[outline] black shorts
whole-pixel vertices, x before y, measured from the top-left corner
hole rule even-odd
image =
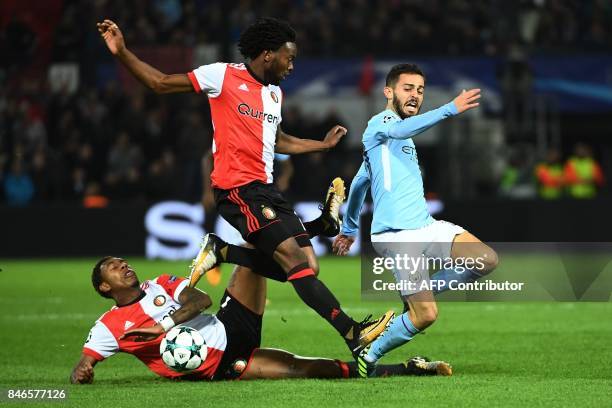
[[[213,377],[213,380],[225,380],[238,378],[246,368],[254,351],[260,347],[261,340],[262,316],[253,312],[239,302],[226,290],[221,300],[220,309],[215,316],[223,323],[226,332],[227,344],[220,363]]]
[[[294,211],[292,207],[273,184],[264,184],[260,182],[254,182],[228,190],[215,189],[215,200],[219,214],[235,228],[240,232],[244,240],[250,243],[268,255],[272,255],[277,246],[288,238],[294,237],[301,247],[311,246],[309,236],[305,229],[303,224]]]

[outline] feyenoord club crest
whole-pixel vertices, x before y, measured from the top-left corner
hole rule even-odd
[[[262,213],[265,218],[271,220],[277,217],[275,212],[272,208],[268,207],[263,207],[262,209]]]
[[[272,99],[275,103],[278,103],[278,98],[276,94],[272,91],[271,90],[270,95]]]
[[[159,295],[155,297],[153,302],[155,306],[159,306],[157,307],[164,305],[166,301],[166,297],[163,295]]]
[[[235,374],[241,374],[245,369],[247,365],[247,363],[246,361],[242,359],[238,359],[237,361],[236,359],[232,365],[232,370],[233,370]]]

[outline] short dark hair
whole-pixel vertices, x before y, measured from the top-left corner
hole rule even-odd
[[[98,261],[95,265],[93,269],[91,278],[93,286],[97,293],[106,298],[113,298],[108,292],[101,291],[99,287],[102,282],[102,266],[110,259],[114,257],[110,256],[105,256]]]
[[[263,51],[270,50],[274,51],[278,50],[281,46],[287,42],[295,42],[296,36],[296,32],[287,22],[271,18],[261,18],[244,30],[239,38],[238,47],[241,53],[245,58],[254,59],[258,57]]]
[[[396,84],[401,74],[416,74],[422,76],[425,80],[425,76],[422,70],[415,64],[404,63],[393,66],[387,75],[386,78],[385,86],[393,88]]]

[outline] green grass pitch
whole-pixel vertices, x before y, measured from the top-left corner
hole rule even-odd
[[[93,291],[89,278],[94,259],[64,260],[0,260],[0,341],[0,388],[65,388],[69,395],[66,402],[38,403],[33,406],[115,407],[162,406],[330,407],[335,406],[380,407],[433,406],[600,406],[612,404],[612,303],[442,303],[438,321],[427,332],[385,358],[385,362],[399,362],[415,354],[450,361],[456,373],[451,378],[412,377],[359,380],[294,380],[212,383],[179,383],[157,378],[136,359],[127,355],[117,355],[97,366],[94,385],[73,386],[68,383],[69,373],[79,357],[83,341],[96,318],[111,306],[111,302],[101,298]],[[264,321],[263,346],[284,348],[301,355],[351,359],[344,345],[327,323],[299,301],[291,286],[271,282],[269,286],[269,303]],[[321,277],[338,297],[346,310],[359,319],[368,313],[378,314],[391,307],[400,312],[400,303],[359,302],[359,259],[322,258]],[[149,261],[137,258],[129,260],[142,280],[164,273],[186,274],[187,262]],[[224,282],[214,289],[199,284],[213,296],[215,311],[231,267],[224,267]]]

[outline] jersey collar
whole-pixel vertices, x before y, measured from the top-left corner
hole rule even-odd
[[[385,109],[387,110],[383,111],[384,114],[388,113],[395,117],[396,118],[401,120],[401,118],[396,112],[391,109]]]
[[[264,86],[268,86],[269,84],[270,83],[265,83],[260,77],[256,75],[250,67],[249,64],[245,64],[247,70],[250,75],[251,75],[253,79]]]
[[[140,295],[133,300],[125,304],[120,305],[116,305],[117,308],[129,306],[138,302],[143,299],[146,295],[146,292],[143,290],[142,289]]]

